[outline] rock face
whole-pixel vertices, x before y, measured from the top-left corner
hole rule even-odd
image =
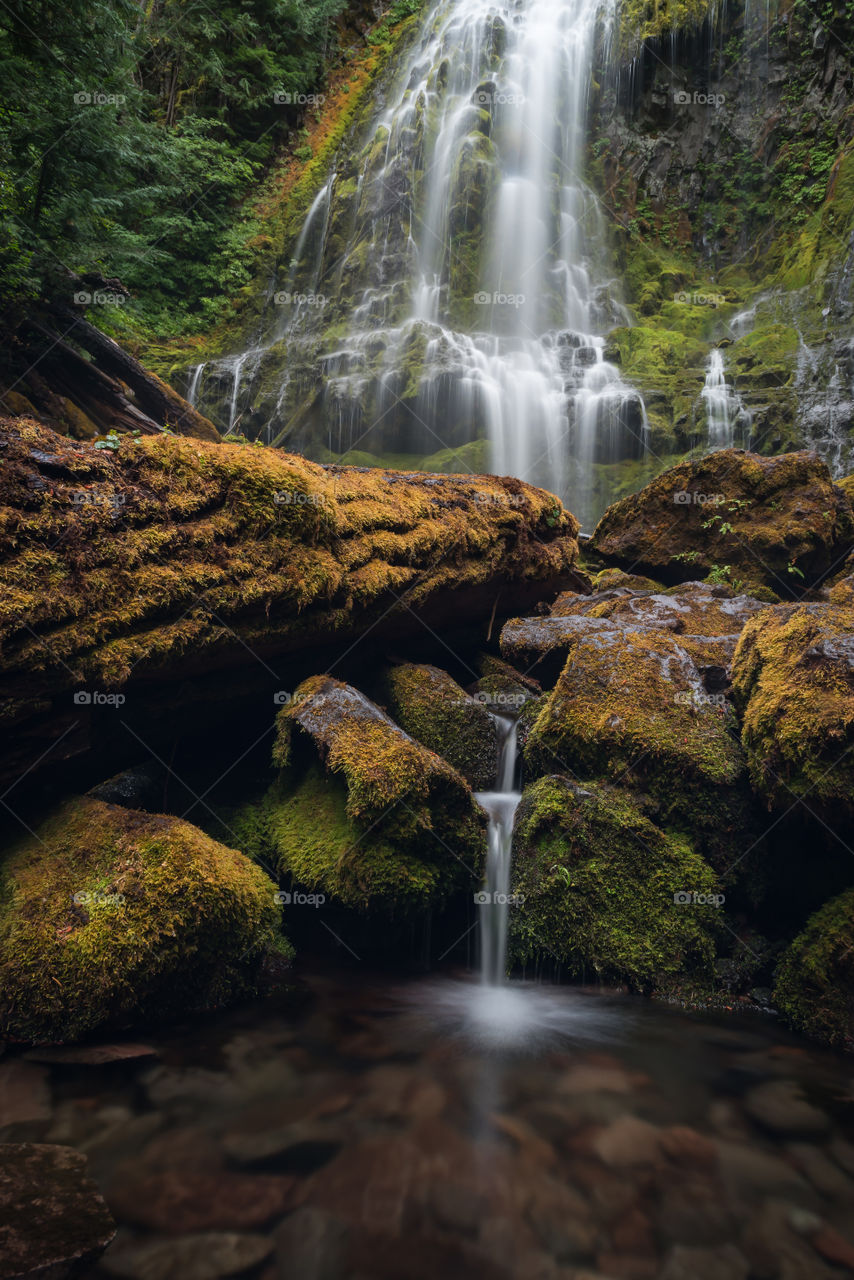
[[[0,1280],[26,1280],[30,1277],[48,1277],[59,1280],[98,1258],[115,1236],[116,1228],[105,1203],[94,1184],[86,1175],[87,1158],[70,1147],[28,1144],[0,1144]]]
[[[371,630],[372,642],[422,631],[422,623],[448,631],[490,618],[499,594],[516,608],[570,583],[577,552],[577,523],[551,495],[511,479],[448,477],[316,465],[276,451],[165,437],[123,441],[116,450],[77,445],[30,421],[0,423],[0,566],[3,718],[16,747],[5,750],[0,775],[12,781],[65,733],[50,763],[85,751],[112,732],[95,703],[109,694],[125,696],[142,738],[184,721],[186,709],[241,696],[248,687],[220,677],[235,668],[268,698],[288,681],[278,660],[300,678],[317,669],[317,649],[335,645],[334,660],[353,638]],[[145,697],[130,696],[142,681]]]
[[[743,714],[742,737],[754,786],[771,807],[788,809],[799,799],[830,818],[850,819],[854,793],[854,765],[849,752],[854,739],[854,606],[850,597],[845,603],[816,603],[770,607],[748,623],[738,645],[733,670],[733,691]]]
[[[498,736],[496,724],[482,701],[469,696],[448,674],[432,665],[399,664],[388,672],[385,683],[390,712],[401,727],[430,750],[439,754],[465,777],[474,790],[488,791],[494,785],[498,755]]]
[[[825,576],[844,556],[854,540],[851,505],[844,492],[833,484],[827,466],[814,454],[803,452],[768,458],[738,450],[721,450],[694,462],[684,462],[661,474],[640,492],[611,506],[593,533],[592,546],[607,559],[628,570],[646,572],[672,583],[726,569],[731,585],[742,584],[755,592],[758,585],[785,597]]]
[[[321,894],[339,904],[356,910],[403,915],[413,909],[424,909],[448,896],[449,891],[477,885],[485,850],[486,816],[474,801],[466,780],[443,759],[414,740],[357,689],[328,677],[314,677],[298,687],[291,706],[280,711],[274,760],[284,772],[259,808],[250,807],[238,817],[238,830],[255,827],[249,848],[267,849],[281,872],[303,891]]]
[[[826,904],[810,918],[803,931],[792,943],[784,955],[777,974],[774,998],[780,1009],[795,1027],[841,1048],[854,1049],[854,952],[851,941],[854,936],[854,889],[850,889]]]
[[[627,981],[637,990],[649,987],[666,974],[708,970],[714,951],[716,877],[711,869],[685,839],[663,833],[644,813],[635,798],[621,789],[595,784],[577,784],[565,776],[553,775],[540,779],[525,790],[518,814],[514,838],[513,891],[523,899],[511,913],[511,945],[514,958],[521,963],[555,960],[575,975]]]
[[[674,821],[698,835],[709,854],[725,860],[730,840],[741,831],[749,810],[745,763],[734,714],[724,695],[709,695],[688,648],[672,633],[577,616],[548,620],[565,629],[565,666],[534,725],[523,753],[527,767],[536,775],[565,771],[585,781],[599,779],[649,792],[656,802],[663,825]]]
[[[74,1039],[108,1023],[126,1024],[139,1017],[165,1017],[217,1006],[252,990],[266,951],[288,949],[278,932],[280,913],[275,901],[275,887],[263,872],[243,856],[176,818],[138,813],[85,798],[65,806],[30,839],[9,854],[0,871],[0,1027],[6,1036],[37,1041]]]

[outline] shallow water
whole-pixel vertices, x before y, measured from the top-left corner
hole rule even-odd
[[[493,991],[464,976],[395,982],[384,976],[329,971],[305,977],[294,1000],[245,1008],[158,1034],[146,1042],[160,1055],[100,1066],[37,1062],[31,1056],[7,1056],[0,1064],[0,1119],[19,1118],[0,1130],[0,1140],[66,1142],[88,1153],[91,1170],[122,1227],[115,1244],[89,1276],[120,1275],[163,1280],[237,1274],[269,1280],[399,1280],[411,1277],[518,1277],[527,1280],[578,1280],[592,1276],[671,1280],[812,1280],[849,1276],[854,1251],[854,1098],[849,1061],[790,1037],[769,1019],[688,1016],[620,994],[515,984]]]

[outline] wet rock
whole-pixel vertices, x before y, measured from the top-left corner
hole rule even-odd
[[[60,1280],[81,1264],[92,1262],[100,1256],[115,1236],[115,1225],[97,1188],[86,1175],[87,1163],[85,1156],[67,1147],[33,1144],[1,1144],[0,1149],[0,1280],[27,1280],[38,1277]]]
[[[733,665],[733,694],[743,713],[742,740],[747,754],[752,783],[771,806],[787,809],[802,796],[813,811],[833,823],[851,820],[854,789],[854,766],[850,752],[854,735],[854,603],[839,604],[802,604],[771,607],[746,624]]]
[[[56,1065],[78,1066],[83,1065],[100,1066],[125,1061],[142,1059],[159,1056],[158,1051],[150,1045],[127,1042],[111,1044],[58,1047],[51,1047],[30,1050],[24,1056],[27,1061]]]
[[[395,1120],[413,1122],[437,1116],[443,1111],[447,1101],[445,1091],[438,1082],[411,1070],[393,1064],[374,1069],[364,1076],[365,1093],[355,1103],[359,1113],[371,1119],[388,1121]]]
[[[807,1185],[794,1168],[786,1161],[778,1156],[759,1149],[752,1145],[719,1140],[715,1143],[720,1164],[721,1179],[731,1195],[735,1197],[760,1192],[767,1194],[789,1194],[806,1190]]]
[[[461,774],[475,791],[487,791],[494,785],[499,747],[497,726],[484,703],[470,696],[445,672],[434,666],[401,662],[387,673],[383,688],[389,712],[401,728],[423,745],[440,756]]]
[[[822,1196],[845,1203],[854,1201],[854,1183],[819,1147],[806,1143],[790,1143],[788,1149],[799,1169]]]
[[[408,1137],[372,1138],[347,1146],[324,1168],[313,1175],[306,1192],[307,1202],[367,1231],[399,1236],[403,1230],[407,1200],[424,1177],[428,1162],[428,1155]]]
[[[793,1229],[791,1220],[794,1207],[785,1201],[768,1200],[751,1214],[743,1234],[740,1246],[754,1273],[763,1280],[839,1280],[839,1268],[826,1266],[810,1243]]]
[[[46,1067],[33,1065],[21,1059],[11,1059],[0,1063],[0,1128],[15,1124],[31,1123],[49,1120],[51,1116],[51,1098]]]
[[[810,1235],[810,1241],[813,1247],[822,1257],[833,1265],[846,1268],[850,1271],[854,1271],[854,1243],[830,1226],[823,1225],[820,1229]]]
[[[625,1114],[594,1138],[592,1149],[607,1166],[621,1168],[654,1163],[660,1159],[662,1133],[657,1127],[635,1116]]]
[[[793,1080],[775,1080],[763,1083],[750,1091],[746,1096],[743,1104],[747,1113],[762,1126],[776,1133],[792,1135],[821,1133],[828,1128],[829,1122],[825,1114],[807,1101],[800,1086]]]
[[[281,1125],[271,1125],[268,1129],[248,1130],[237,1129],[223,1136],[223,1148],[231,1159],[242,1165],[293,1169],[297,1172],[309,1172],[322,1166],[332,1159],[341,1146],[342,1135],[339,1129],[317,1120],[307,1120]]]
[[[277,1273],[281,1280],[337,1280],[344,1274],[344,1261],[348,1231],[345,1224],[333,1215],[311,1207],[303,1207],[290,1214],[274,1233],[276,1251]]]
[[[593,534],[592,547],[612,562],[672,582],[709,572],[714,566],[726,565],[749,585],[757,583],[787,597],[802,581],[812,582],[826,572],[852,542],[852,521],[850,501],[833,483],[827,465],[815,454],[804,452],[765,457],[736,450],[721,450],[696,461],[683,462],[664,472],[638,493],[608,508]],[[802,577],[794,577],[788,568],[793,565]]]
[[[850,943],[854,929],[854,890],[849,889],[822,907],[810,917],[804,929],[794,940],[784,954],[777,970],[774,992],[776,1002],[781,1011],[794,1026],[833,1045],[849,1048],[854,1044],[854,952]]]
[[[253,1176],[223,1171],[206,1172],[183,1169],[165,1169],[156,1173],[128,1179],[110,1186],[108,1201],[111,1209],[121,1221],[133,1223],[166,1235],[180,1235],[211,1231],[251,1231],[283,1215],[292,1203],[296,1181],[293,1177]]]
[[[660,1276],[660,1280],[747,1280],[750,1268],[746,1258],[733,1244],[727,1244],[714,1249],[696,1248],[677,1246],[670,1252]]]
[[[222,1277],[237,1276],[264,1261],[273,1252],[274,1242],[267,1236],[219,1232],[212,1232],[168,1240],[141,1240],[118,1244],[107,1256],[103,1265],[108,1274],[127,1280],[218,1280]]]

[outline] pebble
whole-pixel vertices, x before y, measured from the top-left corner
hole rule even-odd
[[[598,1134],[592,1142],[592,1149],[607,1166],[620,1167],[653,1163],[660,1157],[662,1134],[658,1128],[632,1115],[624,1115]]]
[[[127,1280],[218,1280],[222,1277],[237,1276],[264,1261],[273,1251],[274,1243],[270,1236],[217,1232],[187,1236],[172,1240],[132,1240],[109,1251],[101,1264],[108,1274]]]
[[[829,1123],[827,1115],[807,1101],[799,1084],[792,1080],[775,1080],[766,1082],[749,1091],[744,1100],[744,1110],[758,1123],[774,1133],[797,1135],[821,1134],[827,1129]]]
[[[108,1197],[110,1208],[119,1219],[168,1235],[188,1234],[214,1230],[251,1231],[284,1214],[293,1202],[296,1179],[291,1177],[246,1175],[227,1171],[204,1172],[172,1169],[127,1179],[110,1186]]]

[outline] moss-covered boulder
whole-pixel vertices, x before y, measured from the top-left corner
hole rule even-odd
[[[274,759],[283,772],[260,806],[239,815],[237,832],[254,823],[253,851],[273,859],[279,872],[304,891],[322,893],[335,903],[367,913],[401,914],[435,905],[453,892],[479,884],[486,847],[486,819],[464,778],[446,761],[407,734],[357,689],[328,677],[314,677],[299,687],[291,704],[279,713]]]
[[[519,964],[555,961],[574,975],[626,981],[636,989],[649,989],[665,976],[709,971],[714,957],[714,935],[719,892],[715,874],[684,838],[663,833],[644,813],[632,795],[615,787],[576,783],[563,775],[543,777],[526,789],[518,811],[514,835],[513,891],[523,900],[511,913],[511,956]]]
[[[510,664],[492,654],[484,654],[478,659],[477,666],[481,674],[479,678],[471,687],[472,694],[495,714],[519,715],[532,699],[538,698],[542,693],[542,687],[536,679],[518,670]]]
[[[854,657],[854,598],[838,603],[817,603],[769,607],[748,623],[740,639],[733,666],[733,692],[743,716],[742,739],[747,754],[753,786],[773,806],[789,809],[797,800],[830,818],[850,819],[854,806]]]
[[[318,465],[277,450],[170,437],[124,440],[116,450],[75,443],[24,419],[0,421],[0,712],[9,735],[0,754],[0,779],[14,780],[62,737],[64,756],[86,751],[106,737],[111,723],[92,703],[91,690],[120,694],[136,709],[135,733],[152,746],[184,730],[188,711],[221,717],[225,700],[237,706],[248,694],[267,700],[284,685],[290,658],[299,669],[291,680],[309,673],[323,644],[342,650],[368,632],[372,643],[423,632],[424,623],[445,634],[486,623],[498,600],[530,603],[570,583],[577,552],[577,523],[552,495],[511,478],[444,476]],[[88,709],[73,700],[81,689],[90,693]]]
[[[774,1000],[780,1010],[794,1027],[838,1047],[854,1049],[854,889],[850,889],[826,904],[809,919],[803,931],[797,936],[783,956],[775,978]]]
[[[743,837],[749,803],[746,766],[734,714],[723,694],[709,694],[689,650],[672,633],[617,625],[607,619],[569,618],[551,620],[576,633],[566,637],[566,663],[532,730],[523,754],[527,768],[536,776],[562,770],[582,779],[600,779],[648,792],[656,803],[660,824],[691,831],[698,846],[722,868],[731,860],[732,841]]]
[[[659,591],[663,589],[663,584],[642,575],[632,574],[617,568],[607,568],[599,572],[593,579],[593,587],[595,592],[609,591],[619,588],[625,588],[637,591]]]
[[[450,675],[434,666],[425,664],[401,663],[386,673],[384,685],[388,708],[396,723],[409,735],[451,764],[475,790],[491,790],[495,781],[499,744],[497,725],[482,701],[470,696]]]
[[[14,1038],[39,1041],[71,1040],[104,1026],[179,1015],[221,1005],[254,989],[266,954],[288,949],[279,932],[280,914],[271,880],[241,853],[221,845],[190,824],[173,817],[140,813],[86,798],[68,804],[0,864],[0,1033]]]
[[[737,450],[721,450],[694,462],[688,460],[662,473],[639,493],[612,505],[594,530],[592,545],[599,554],[628,570],[651,574],[671,584],[712,573],[726,576],[735,589],[750,589],[756,583],[787,597],[825,576],[854,540],[851,503],[843,491],[833,483],[826,465],[815,453],[799,452],[767,458]]]

